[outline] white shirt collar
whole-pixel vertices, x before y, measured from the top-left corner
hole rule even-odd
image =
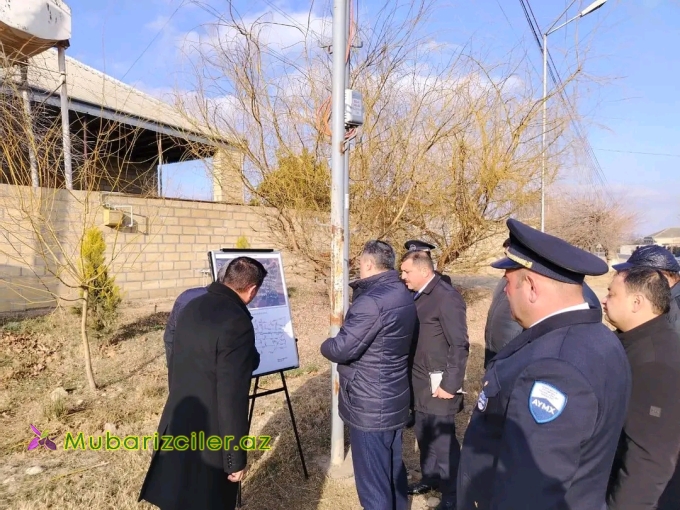
[[[427,287],[432,281],[435,278],[436,274],[437,273],[433,273],[432,277],[429,279],[417,293],[416,295],[420,295]]]
[[[563,313],[579,310],[584,310],[589,309],[589,304],[586,302],[580,304],[561,309],[548,315],[531,325],[530,328],[551,317]]]

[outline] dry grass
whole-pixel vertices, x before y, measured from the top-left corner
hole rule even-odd
[[[131,307],[123,310],[121,327],[111,336],[97,339],[93,342],[94,371],[100,388],[94,395],[87,390],[81,365],[77,317],[64,311],[29,319],[4,319],[0,324],[0,428],[4,431],[0,440],[0,508],[25,509],[127,509],[156,508],[136,501],[151,455],[145,451],[63,451],[65,432],[101,435],[106,424],[114,424],[118,436],[152,434],[156,429],[167,394],[167,378],[162,332],[172,301]],[[299,340],[301,368],[288,372],[287,378],[310,476],[309,481],[304,479],[283,394],[272,395],[256,400],[252,434],[272,435],[272,450],[265,452],[251,452],[249,459],[250,469],[243,486],[244,508],[255,510],[295,509],[300,510],[360,509],[352,479],[339,481],[326,478],[317,461],[328,454],[330,433],[329,418],[330,399],[329,364],[319,355],[319,345],[327,337],[329,321],[327,295],[322,287],[298,288],[291,298],[295,332]],[[467,284],[468,324],[471,343],[465,412],[459,415],[459,434],[461,438],[480,389],[483,355],[483,328],[489,301],[489,284],[472,289]],[[31,423],[55,436],[58,450],[27,451]],[[408,429],[405,442],[405,461],[412,472],[418,465],[413,433]],[[278,376],[270,376],[261,380],[261,387],[278,387]],[[68,396],[53,400],[50,393],[59,386],[67,389]],[[425,508],[426,497],[414,498],[412,509]],[[26,469],[39,465],[44,471],[35,475],[26,475]]]

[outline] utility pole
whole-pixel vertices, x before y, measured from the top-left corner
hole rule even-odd
[[[332,71],[332,107],[331,120],[332,124],[331,171],[331,283],[332,287],[331,298],[330,337],[336,337],[343,323],[344,271],[343,256],[345,236],[344,212],[345,206],[345,158],[343,152],[345,140],[345,125],[344,121],[346,64],[345,59],[347,39],[347,0],[334,0],[332,31],[333,40],[332,47],[333,60]],[[338,411],[340,385],[337,364],[332,363],[331,369],[332,399],[330,467],[338,467],[344,462],[344,426]]]
[[[344,211],[343,222],[344,232],[343,255],[343,318],[349,307],[349,268],[350,246],[349,209],[350,209],[349,196],[349,192],[350,152],[349,142],[345,148],[344,157]],[[347,22],[346,36],[347,44],[350,43],[349,37],[350,27],[350,17],[349,13],[351,0],[347,0],[346,10]],[[350,70],[349,59],[347,59],[345,71],[345,90],[350,89]],[[346,136],[346,131],[343,129],[343,135]]]

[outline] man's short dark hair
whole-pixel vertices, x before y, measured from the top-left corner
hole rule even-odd
[[[643,267],[636,267],[621,271],[627,292],[638,292],[644,295],[651,303],[655,313],[660,314],[666,313],[670,310],[671,294],[669,283],[660,270]]]
[[[263,281],[267,275],[267,271],[261,263],[253,258],[242,256],[233,259],[228,265],[225,271],[220,270],[218,274],[218,281],[238,292],[242,292],[254,285],[258,288],[262,285]]]
[[[424,251],[407,251],[401,258],[401,264],[410,259],[414,265],[420,267],[424,266],[429,268],[430,270],[434,271],[434,265],[431,257],[429,253]]]
[[[364,246],[362,254],[371,256],[377,268],[385,270],[393,270],[395,265],[395,259],[396,257],[395,252],[391,245],[383,241],[377,240],[372,240],[367,242]]]
[[[505,249],[507,249],[510,245],[510,238],[506,238],[504,242],[503,243],[502,247]]]

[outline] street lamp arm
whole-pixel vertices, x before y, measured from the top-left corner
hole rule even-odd
[[[576,1],[577,0],[573,0],[567,7],[555,20],[545,33],[545,35],[547,35],[556,30],[558,29],[553,30],[553,28],[558,21],[566,14],[571,7]],[[560,27],[557,28],[561,28],[561,25]]]
[[[575,20],[585,16],[593,12],[601,7],[605,4],[607,0],[596,0],[589,5],[575,16],[559,26],[555,27],[555,23],[564,15],[575,1],[574,0],[569,6],[557,19],[545,33],[544,35],[549,35],[554,32],[565,26]]]
[[[580,13],[578,15],[559,25],[546,32],[545,36],[549,35],[554,32],[567,25],[573,21],[582,17]]]

